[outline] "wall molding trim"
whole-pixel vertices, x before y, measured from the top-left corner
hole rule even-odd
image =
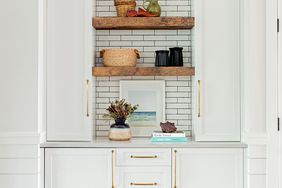
[[[243,142],[245,142],[247,144],[267,144],[268,138],[268,134],[264,133],[242,133]]]
[[[39,133],[35,132],[4,132],[0,133],[0,144],[35,144],[39,144],[41,139],[39,138],[41,137]]]

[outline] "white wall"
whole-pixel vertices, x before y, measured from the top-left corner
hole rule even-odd
[[[0,82],[1,89],[0,96],[0,187],[7,188],[20,188],[24,187],[33,188],[37,187],[38,180],[38,146],[39,140],[37,132],[37,86],[38,82],[37,76],[38,70],[38,0],[2,0],[0,8]]]
[[[244,23],[243,34],[244,37],[242,67],[243,74],[242,107],[243,111],[242,128],[243,141],[249,145],[246,155],[247,159],[246,164],[247,177],[246,184],[250,188],[266,188],[266,168],[267,154],[266,156],[267,148],[266,117],[266,70],[265,72],[266,64],[266,21],[265,16],[266,18],[266,0],[248,0],[246,1],[242,1],[244,8],[244,14],[243,18]]]

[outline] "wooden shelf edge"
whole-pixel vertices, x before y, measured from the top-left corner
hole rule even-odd
[[[122,29],[192,29],[194,26],[194,17],[93,17],[92,22],[93,27],[98,30],[109,29],[117,29],[115,30]]]
[[[95,76],[99,77],[106,76],[191,76],[195,75],[195,68],[193,67],[93,67],[92,70],[92,75]]]

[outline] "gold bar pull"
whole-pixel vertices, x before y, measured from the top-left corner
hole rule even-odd
[[[177,179],[176,181],[177,177],[176,178],[177,175],[177,166],[176,168],[177,163],[176,162],[177,150],[174,150],[174,184],[173,188],[177,188]]]
[[[158,156],[157,155],[149,156],[137,156],[131,155],[130,158],[157,158]]]
[[[89,97],[90,92],[89,94],[90,90],[90,84],[89,80],[86,80],[86,91],[87,89],[86,94],[87,95],[86,98],[87,96],[86,101],[86,116],[89,117],[89,99],[90,95]]]
[[[133,186],[156,186],[159,184],[155,182],[153,183],[132,183],[131,181],[130,185]]]
[[[201,117],[201,82],[199,79],[198,82],[197,81],[198,84],[198,88],[197,86],[198,90],[198,117]]]
[[[115,171],[115,152],[116,151],[112,150],[112,188],[115,188],[114,184],[116,183],[114,183],[115,173],[114,175]]]

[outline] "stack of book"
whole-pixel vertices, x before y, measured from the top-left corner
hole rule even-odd
[[[151,141],[154,142],[187,142],[187,138],[185,134],[186,133],[182,131],[178,131],[171,133],[165,133],[161,131],[154,131],[152,134],[152,136]]]

